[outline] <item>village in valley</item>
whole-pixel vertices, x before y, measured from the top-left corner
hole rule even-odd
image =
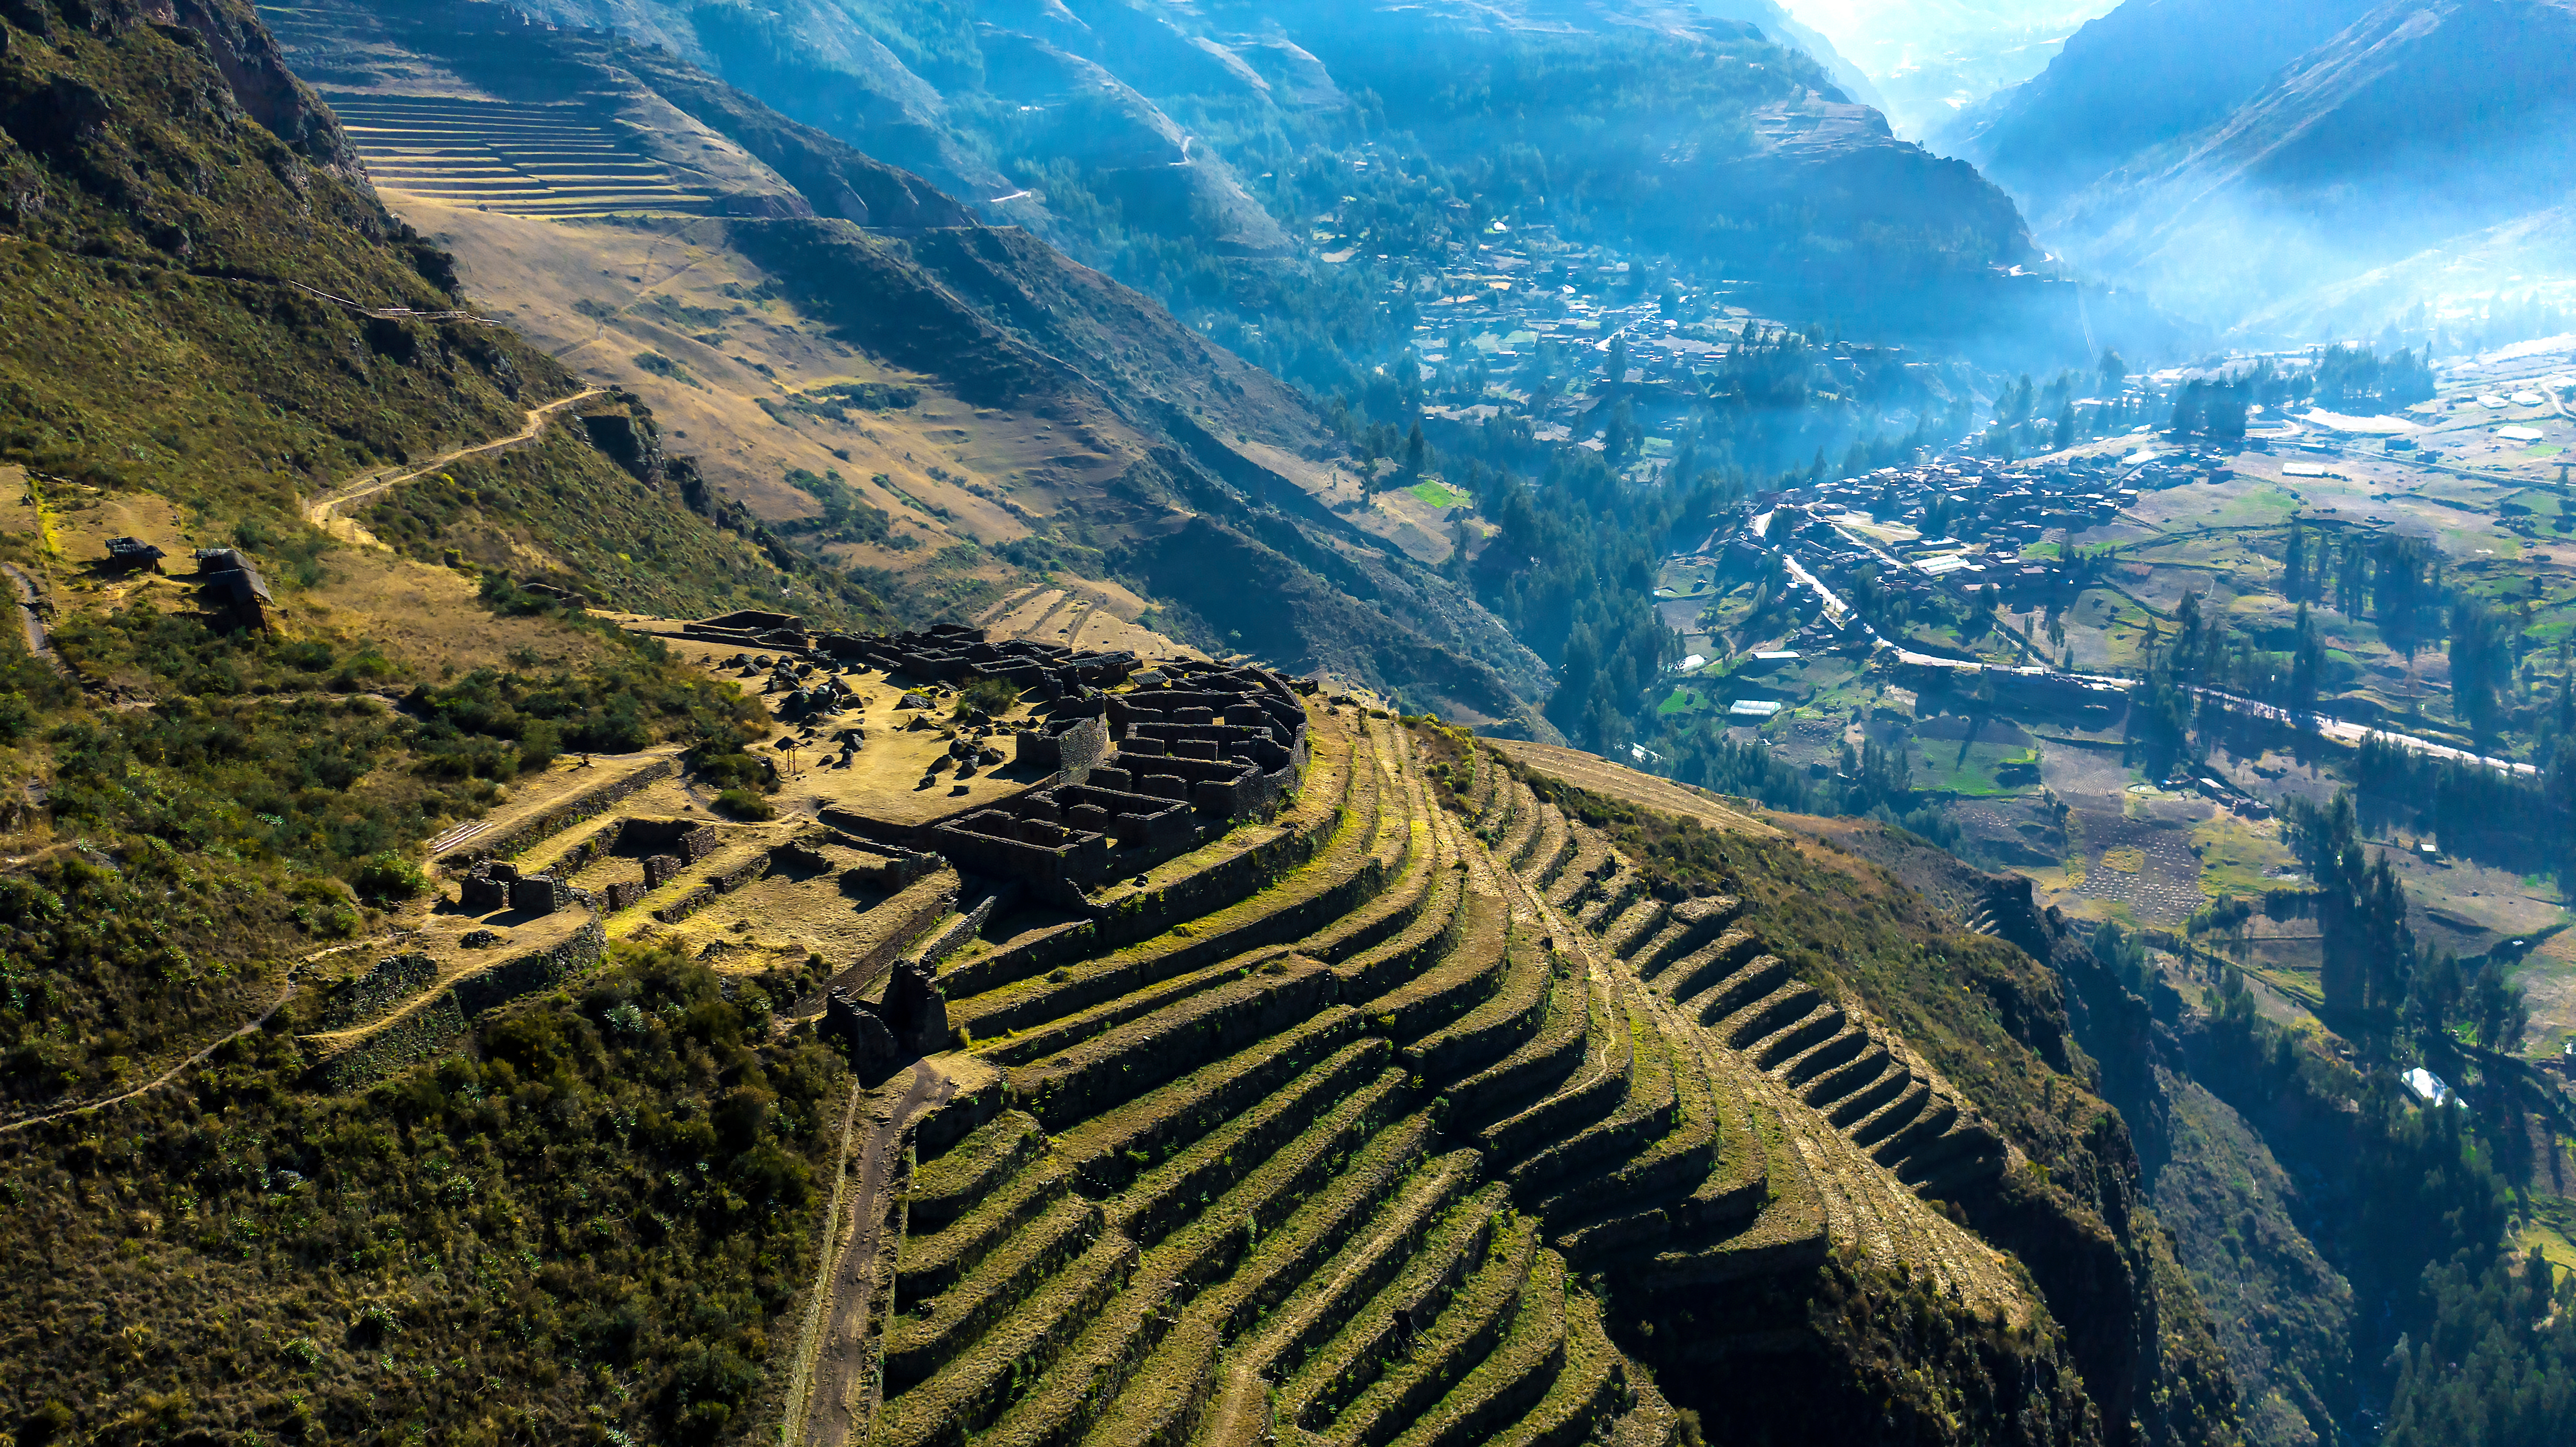
[[[2432,365],[2392,345],[2233,355],[2133,375],[2119,365],[2006,385],[1965,438],[1922,445],[1886,465],[1760,490],[1674,540],[1651,589],[1673,651],[1625,761],[1702,786],[1710,746],[1755,747],[1814,785],[1853,784],[1863,750],[1897,762],[1917,805],[1939,805],[1967,858],[2023,874],[2067,913],[2187,939],[2187,925],[2303,881],[2281,814],[2291,798],[2323,805],[2350,782],[2337,763],[2363,740],[2529,772],[2533,725],[2569,673],[2561,641],[2576,628],[2576,512],[2566,470],[2576,438],[2576,338],[2555,337]],[[1406,361],[1424,394],[1424,431],[1451,464],[1438,476],[1371,486],[1341,506],[1430,562],[1484,530],[1462,459],[1516,447],[1582,446],[1633,483],[1653,488],[1704,442],[1712,402],[1786,360],[1801,386],[1848,399],[1844,425],[1898,433],[1957,421],[1950,376],[1895,349],[1829,340],[1730,303],[1729,285],[1656,272],[1613,251],[1505,220],[1410,289],[1419,318]],[[2523,966],[2538,1038],[2576,1037],[2576,942],[2555,930],[2564,902],[2553,882],[2446,850],[2431,819],[2394,821],[2374,841],[2400,868],[2426,945],[2472,959],[2501,950]],[[2173,755],[2143,746],[2138,691],[2188,629],[2207,647],[2282,675],[2204,680],[2192,745]],[[2511,622],[2510,660],[2488,668],[2499,711],[2473,721],[2456,698],[2443,613],[2462,598]],[[2315,929],[2255,919],[2244,954],[2297,998],[2314,995]],[[2315,659],[2296,708],[2282,702],[2303,636]]]
[[[2329,804],[2363,741],[2524,774],[2568,676],[2565,636],[2576,627],[2576,511],[2565,482],[2576,387],[2576,339],[2560,338],[2442,369],[2432,398],[2368,417],[2295,406],[2254,408],[2240,440],[2149,425],[2014,462],[1976,440],[1913,464],[1757,495],[1701,546],[1667,559],[1655,603],[1683,649],[1658,706],[1664,733],[1633,746],[1639,767],[1688,774],[1674,741],[1717,734],[1819,782],[1852,780],[1857,751],[1874,746],[1957,825],[1957,851],[2032,878],[2044,900],[2079,918],[2114,920],[2187,949],[2229,905],[2305,884],[2279,814],[2289,800]],[[2560,931],[2565,901],[2556,881],[2444,838],[2429,812],[2374,819],[2369,844],[2398,868],[2425,949],[2513,962],[2531,1001],[2535,1046],[2553,1055],[2576,1030],[2576,950]],[[2317,935],[2311,920],[2269,921],[2259,912],[2229,927],[2232,948],[2292,1013],[2315,998]],[[2160,753],[2142,711],[2149,673],[2191,629],[2237,662],[2196,689],[2188,746]],[[2477,663],[2496,701],[2475,718],[2444,625],[2463,608],[2507,621],[2506,656]],[[2132,401],[2166,417],[2185,390],[2227,366],[2128,379]],[[2315,654],[2306,697],[2285,705],[2302,637]]]

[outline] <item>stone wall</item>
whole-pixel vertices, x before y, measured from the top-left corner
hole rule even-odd
[[[416,1062],[443,1053],[476,1017],[528,994],[560,984],[599,964],[606,956],[606,936],[595,919],[553,947],[514,958],[454,984],[357,1047],[324,1063],[318,1073],[331,1090],[344,1092],[364,1087]]]
[[[723,873],[711,877],[680,898],[653,911],[653,917],[663,923],[676,923],[710,904],[719,896],[733,892],[766,874],[773,863],[772,855],[764,851]]]
[[[484,860],[506,858],[585,819],[597,816],[632,794],[677,773],[677,761],[666,756],[616,781],[583,791],[503,831],[481,837],[440,858],[439,865],[452,872],[460,872]]]
[[[935,826],[931,838],[940,853],[964,870],[1025,883],[1045,897],[1054,898],[1062,885],[1092,882],[1106,876],[1112,855],[1106,838],[1101,832],[1084,830],[995,808]]]
[[[343,1028],[382,1016],[434,982],[437,972],[436,962],[426,954],[410,953],[383,958],[364,975],[335,987],[322,1007],[322,1023],[329,1028]]]
[[[1092,716],[1052,719],[1043,730],[1017,734],[1016,764],[1041,768],[1059,772],[1065,782],[1080,783],[1110,750],[1109,733],[1101,716]]]

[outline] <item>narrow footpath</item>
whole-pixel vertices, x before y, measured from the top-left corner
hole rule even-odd
[[[889,1203],[889,1186],[902,1158],[905,1131],[916,1117],[952,1099],[958,1086],[931,1058],[915,1062],[908,1086],[869,1121],[858,1168],[851,1229],[833,1267],[822,1311],[800,1441],[807,1447],[854,1447],[867,1439],[882,1395],[882,1380],[871,1371],[870,1314],[878,1294],[882,1235]]]
[[[534,440],[553,416],[578,403],[603,395],[605,388],[591,387],[527,411],[524,426],[517,432],[501,438],[443,452],[426,461],[360,477],[309,502],[306,510],[309,523],[340,536],[334,525],[341,508],[469,457],[508,449]]]

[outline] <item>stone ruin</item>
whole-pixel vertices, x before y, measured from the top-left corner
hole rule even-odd
[[[112,572],[158,571],[160,562],[166,555],[163,549],[132,536],[120,536],[106,540],[105,547],[107,556],[102,566],[104,570]]]
[[[1120,873],[1137,871],[1196,844],[1205,829],[1219,833],[1241,819],[1268,816],[1301,779],[1308,755],[1306,716],[1297,685],[1260,668],[1180,663],[1153,685],[1131,693],[1064,700],[1044,728],[1018,735],[1021,762],[1045,763],[1059,779],[993,806],[931,825],[925,843],[963,869],[1029,884],[1038,895],[1073,904],[1067,894]]]
[[[233,548],[202,548],[194,554],[199,569],[194,580],[199,588],[199,601],[211,613],[236,628],[265,630],[269,626],[265,609],[274,606],[273,596],[261,575],[244,554]]]
[[[802,616],[752,610],[741,610],[728,614],[684,624],[681,630],[685,636],[702,640],[803,651],[810,646],[811,641]]]
[[[808,632],[797,615],[742,611],[684,624],[685,637],[771,651],[779,657],[761,659],[756,666],[770,670],[774,686],[785,669],[791,686],[808,673],[798,662],[864,665],[929,681],[957,684],[995,677],[1051,700],[1078,695],[1085,689],[1122,684],[1140,666],[1132,651],[1075,651],[1062,645],[1025,640],[989,641],[981,629],[947,623],[917,632],[871,635]]]
[[[573,891],[563,882],[546,875],[522,875],[515,865],[499,861],[486,861],[460,880],[460,903],[465,914],[484,915],[506,911],[536,915],[547,915],[572,902]]]
[[[887,978],[883,1002],[872,1002],[850,988],[833,989],[827,997],[822,1033],[843,1043],[860,1078],[871,1084],[883,1082],[905,1063],[948,1049],[950,1040],[945,998],[928,965],[907,961],[896,964]]]
[[[834,658],[857,661],[917,678],[957,684],[992,677],[1051,700],[1080,695],[1084,689],[1124,683],[1140,664],[1132,651],[1075,651],[1062,645],[1025,640],[989,642],[981,630],[958,625],[939,625],[925,631],[859,638],[829,634],[818,640],[818,649]]]

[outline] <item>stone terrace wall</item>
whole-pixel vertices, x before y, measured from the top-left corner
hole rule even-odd
[[[581,792],[499,833],[484,836],[442,857],[438,862],[443,869],[459,873],[484,860],[506,858],[581,821],[602,813],[627,797],[677,772],[677,761],[666,756],[618,780]]]
[[[330,1089],[345,1093],[384,1078],[417,1061],[442,1053],[479,1015],[524,996],[567,981],[605,959],[607,937],[595,919],[553,947],[514,958],[481,973],[460,980],[402,1020],[321,1066],[320,1074]]]
[[[653,911],[653,917],[664,924],[676,923],[703,908],[719,896],[733,892],[766,874],[774,863],[774,852],[762,852],[723,874],[712,877],[679,899]]]
[[[363,975],[334,989],[323,1007],[322,1022],[331,1029],[349,1026],[382,1016],[432,983],[438,973],[435,961],[425,954],[411,953],[384,958]]]

